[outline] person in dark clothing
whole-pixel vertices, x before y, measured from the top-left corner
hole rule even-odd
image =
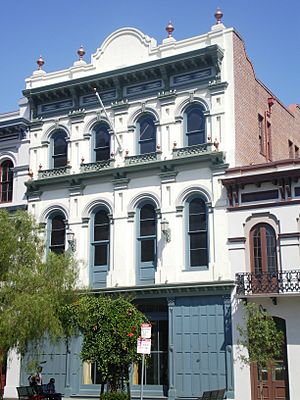
[[[57,393],[55,387],[55,379],[53,378],[51,378],[49,382],[46,386],[46,393],[45,393],[48,399],[53,400],[61,400],[62,396],[62,394],[61,393]]]

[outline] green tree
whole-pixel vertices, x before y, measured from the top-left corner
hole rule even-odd
[[[64,305],[72,302],[75,294],[74,290],[76,279],[76,266],[70,254],[57,255],[51,252],[45,257],[45,247],[38,226],[27,212],[21,211],[11,214],[4,210],[0,210],[0,333],[1,353],[3,357],[11,349],[15,349],[19,354],[24,355],[28,349],[28,345],[34,348],[46,337],[53,341],[63,336],[68,331],[66,319],[62,310]]]
[[[117,392],[120,388],[120,383],[126,380],[128,389],[129,376],[128,373],[130,364],[141,359],[141,356],[136,352],[137,340],[140,334],[140,325],[147,320],[144,315],[128,300],[122,297],[113,298],[109,296],[103,296],[97,297],[89,295],[84,295],[76,302],[75,307],[78,327],[83,336],[83,344],[81,352],[81,359],[86,362],[95,363],[100,374],[103,383],[101,387],[101,394],[103,393],[104,383],[107,383],[110,392]]]
[[[258,373],[260,390],[260,399],[263,400],[263,387],[262,370],[266,368],[271,368],[276,359],[280,357],[282,350],[284,337],[283,332],[279,331],[272,316],[265,310],[264,310],[255,303],[250,302],[248,303],[244,303],[244,326],[236,326],[240,336],[238,343],[241,346],[246,347],[248,351],[248,355],[240,354],[239,359],[244,363],[248,365],[255,363],[258,369]]]

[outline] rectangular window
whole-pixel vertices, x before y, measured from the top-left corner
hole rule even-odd
[[[265,142],[264,127],[264,119],[259,113],[258,115],[258,131],[259,139],[260,153],[264,156],[266,156]]]
[[[294,151],[293,142],[289,140],[288,139],[288,144],[289,158],[294,158]]]
[[[241,196],[241,202],[243,203],[260,201],[269,200],[274,200],[278,199],[279,195],[278,196],[278,191],[277,189],[275,190],[271,190],[258,192],[244,193]]]

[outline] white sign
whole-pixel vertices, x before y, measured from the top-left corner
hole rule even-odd
[[[151,337],[151,324],[146,323],[142,323],[144,324],[141,324],[141,336],[142,338],[146,338],[150,339]]]
[[[137,353],[144,354],[150,354],[151,352],[151,339],[147,338],[145,338],[139,337],[137,341]]]

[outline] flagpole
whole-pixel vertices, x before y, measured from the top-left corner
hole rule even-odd
[[[119,147],[119,151],[122,152],[123,150],[122,146],[118,137],[115,131],[114,125],[112,120],[110,118],[105,108],[101,98],[96,88],[94,88],[94,90],[95,94],[106,117],[109,122],[115,138],[116,138]]]

